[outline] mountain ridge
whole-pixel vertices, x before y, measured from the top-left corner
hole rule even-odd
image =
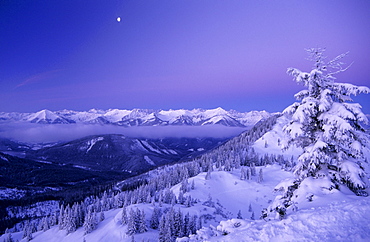
[[[136,126],[156,126],[179,125],[198,126],[218,124],[231,127],[246,127],[251,126],[260,120],[270,117],[272,114],[265,111],[260,111],[240,112],[233,110],[227,111],[219,107],[214,109],[194,109],[190,110],[182,109],[173,110],[137,109],[128,110],[122,109],[109,109],[105,110],[91,109],[88,111],[78,111],[68,110],[52,111],[45,109],[34,113],[4,112],[0,112],[0,121],[5,122],[13,122],[11,121],[45,124],[72,124],[76,123],[89,124],[110,124],[127,127]]]

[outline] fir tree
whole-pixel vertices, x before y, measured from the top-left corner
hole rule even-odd
[[[121,221],[122,224],[125,225],[128,223],[127,211],[126,206],[123,206],[122,210]]]
[[[237,216],[238,219],[243,219],[242,215],[241,210],[239,210]]]
[[[191,234],[195,234],[197,229],[197,225],[198,219],[197,215],[195,215],[191,217],[189,224],[189,229],[191,233]]]
[[[175,237],[183,237],[183,215],[180,209],[178,211],[174,212],[173,222],[174,226],[174,231],[173,233]]]
[[[256,172],[255,163],[253,162],[252,161],[250,169],[251,173],[251,176],[256,176]]]
[[[173,242],[174,240],[174,238],[172,236],[171,225],[171,221],[169,218],[168,213],[166,214],[164,214],[161,218],[159,226],[159,242]]]
[[[188,181],[189,180],[185,179],[181,182],[181,185],[180,190],[184,192],[182,193],[185,193],[189,191],[188,186]]]
[[[181,189],[179,192],[178,200],[179,204],[184,204],[185,200],[183,191]]]
[[[136,232],[136,227],[135,220],[136,214],[133,209],[130,209],[130,212],[128,218],[126,234],[131,235],[135,234]]]
[[[90,233],[96,228],[97,224],[96,212],[95,211],[94,212],[92,207],[89,207],[87,214],[86,214],[83,226],[84,228],[84,233],[86,234]]]
[[[207,180],[211,179],[211,174],[212,170],[210,169],[208,169],[206,174],[205,179]]]
[[[43,220],[43,226],[42,227],[44,228],[42,228],[44,232],[48,230],[49,228],[50,230],[50,222],[48,221],[50,221],[49,217],[44,217]]]
[[[53,226],[57,224],[57,217],[56,212],[55,212],[51,214],[49,222],[50,222],[49,227]]]
[[[244,167],[241,168],[240,180],[245,180],[247,177],[247,173]]]
[[[189,236],[191,234],[190,225],[190,216],[189,211],[184,217],[183,230],[184,236]]]
[[[255,220],[255,213],[253,211],[251,215],[251,220]]]
[[[321,179],[329,191],[343,185],[349,187],[355,194],[367,196],[366,189],[364,166],[362,164],[365,160],[364,153],[367,140],[360,123],[367,123],[367,117],[362,113],[360,104],[352,103],[351,95],[370,92],[370,88],[343,83],[336,83],[334,75],[347,70],[343,66],[342,58],[347,54],[342,54],[330,61],[326,62],[323,49],[317,48],[307,49],[310,60],[314,62],[313,70],[308,73],[289,67],[287,73],[292,76],[295,81],[304,85],[307,89],[299,92],[295,96],[300,102],[295,103],[284,110],[284,114],[291,117],[292,121],[283,128],[290,137],[289,144],[301,147],[304,151],[298,158],[297,163],[293,169],[296,179],[287,187],[283,196],[274,203],[271,209],[278,212],[280,219],[284,217],[287,209],[291,206],[298,195],[297,190],[302,182],[308,181],[307,178]]]
[[[191,190],[194,190],[195,188],[195,183],[193,178],[191,185]]]
[[[246,179],[249,180],[251,179],[251,169],[249,168],[248,167],[246,175]]]
[[[143,233],[148,231],[147,224],[146,226],[145,212],[143,211],[142,210],[141,213],[139,209],[139,218],[140,216],[138,227],[138,231],[139,233]]]
[[[62,204],[60,208],[60,210],[58,218],[58,222],[59,230],[63,230],[64,228],[64,223],[63,225],[64,219],[64,205]]]
[[[263,174],[262,167],[259,171],[259,174],[257,182],[260,183],[263,181]]]
[[[166,232],[165,223],[166,225],[165,216],[166,215],[162,215],[160,220],[159,223],[159,241],[164,241]]]
[[[153,229],[157,229],[159,226],[159,221],[161,213],[161,210],[156,206],[155,205],[153,212],[150,222],[150,227]]]

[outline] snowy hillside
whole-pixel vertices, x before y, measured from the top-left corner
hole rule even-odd
[[[230,172],[222,171],[212,171],[210,178],[205,171],[194,177],[188,179],[188,191],[180,196],[182,184],[174,185],[171,189],[179,201],[182,195],[186,197],[191,196],[194,202],[192,205],[163,203],[157,202],[133,204],[125,207],[128,215],[130,211],[144,211],[147,232],[136,233],[132,236],[127,234],[128,225],[122,225],[122,208],[111,209],[104,212],[104,218],[91,233],[85,235],[83,226],[68,235],[66,230],[59,230],[57,225],[44,232],[39,231],[32,234],[33,241],[66,241],[108,241],[132,241],[132,237],[137,241],[158,241],[160,231],[150,228],[154,209],[159,209],[164,214],[172,212],[181,214],[183,223],[185,218],[200,218],[203,227],[198,230],[196,235],[191,235],[187,238],[178,239],[181,241],[368,241],[370,237],[370,225],[367,220],[370,215],[370,199],[366,197],[358,197],[349,191],[344,190],[322,195],[312,202],[307,201],[298,205],[298,211],[282,221],[278,220],[266,221],[258,219],[262,209],[270,204],[275,195],[271,192],[277,183],[286,178],[290,178],[292,174],[283,170],[277,165],[269,165],[265,167],[256,167],[257,171],[262,169],[263,179],[261,180],[259,175],[252,176],[250,180],[241,180],[241,169],[236,169]],[[23,232],[12,233],[12,238],[22,241]],[[3,235],[0,240],[4,240],[7,235]]]
[[[262,212],[274,203],[276,197],[284,193],[280,189],[285,180],[287,185],[294,176],[290,170],[294,164],[291,157],[296,157],[301,151],[293,146],[284,152],[280,151],[286,144],[287,138],[282,129],[290,120],[286,116],[276,115],[258,123],[251,129],[232,139],[215,149],[189,162],[159,168],[137,178],[135,187],[129,181],[117,184],[117,188],[135,188],[131,191],[115,192],[110,191],[99,198],[91,196],[81,203],[65,207],[43,219],[37,219],[19,226],[14,230],[10,230],[12,238],[27,242],[27,237],[37,241],[119,241],[174,241],[175,237],[179,241],[370,241],[370,225],[367,220],[370,215],[370,198],[357,196],[344,185],[330,190],[326,188],[325,179],[307,179],[300,185],[303,187],[293,211],[287,211],[286,218],[281,220],[278,215],[261,219]],[[81,215],[72,215],[72,211],[83,211]],[[8,231],[0,240],[10,235]]]
[[[221,108],[206,110],[201,109],[185,110],[170,110],[166,111],[162,110],[135,109],[131,110],[121,110],[117,109],[101,110],[92,109],[88,111],[81,111],[81,112],[69,110],[55,111],[44,110],[34,113],[0,113],[0,121],[5,122],[18,121],[45,124],[65,124],[72,123],[95,124],[113,124],[126,127],[135,126],[179,125],[194,125],[199,126],[204,125],[217,124],[234,127],[246,127],[251,126],[260,120],[271,116],[265,111],[254,111],[242,113],[233,110],[227,111]]]

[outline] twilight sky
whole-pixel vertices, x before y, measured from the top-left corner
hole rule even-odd
[[[353,64],[347,72],[337,75],[337,81],[370,86],[370,1],[366,0],[296,0],[272,1],[242,0],[84,0],[0,0],[0,111],[34,112],[43,109],[55,110],[68,109],[83,111],[92,108],[106,109],[111,108],[127,109],[138,108],[163,109],[223,108],[240,111],[265,110],[270,112],[281,111],[295,101],[293,95],[301,89],[286,73],[287,67],[295,67],[304,71],[310,71],[313,64],[306,60],[305,47],[326,47],[329,59],[345,52],[350,52],[345,61]],[[364,94],[354,100],[363,105],[363,111],[370,114],[370,94]],[[117,16],[121,18],[121,22],[116,21]]]

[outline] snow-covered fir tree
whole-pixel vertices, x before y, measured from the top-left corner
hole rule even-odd
[[[126,206],[123,206],[122,209],[121,222],[124,226],[125,225],[128,223],[128,219]]]
[[[137,212],[139,217],[138,226],[138,233],[143,233],[147,231],[148,231],[148,229],[146,223],[145,213],[143,209],[143,211],[138,210]]]
[[[325,49],[317,48],[312,48],[307,50],[310,60],[314,62],[314,66],[311,72],[304,72],[294,68],[288,68],[287,73],[292,76],[295,81],[304,85],[307,89],[299,92],[294,96],[301,102],[296,102],[282,112],[293,120],[283,128],[290,138],[289,145],[294,145],[303,149],[303,153],[298,158],[297,163],[293,169],[297,179],[287,182],[276,187],[284,191],[283,195],[277,198],[271,207],[270,211],[276,210],[281,218],[285,216],[285,210],[293,206],[296,201],[303,198],[305,183],[316,184],[329,190],[345,185],[358,195],[368,196],[364,190],[367,186],[365,178],[364,164],[368,150],[366,146],[368,139],[361,124],[367,122],[366,116],[362,113],[360,105],[352,102],[351,95],[370,92],[370,88],[344,83],[336,83],[334,75],[346,70],[342,61],[346,54],[342,54],[327,63],[324,54]]]
[[[84,228],[84,233],[87,234],[92,232],[97,226],[97,220],[96,213],[93,209],[92,207],[89,207],[87,214],[86,214],[83,226]]]
[[[238,219],[243,219],[243,217],[241,211],[242,210],[239,210],[237,216]]]
[[[259,183],[263,182],[263,172],[262,168],[260,168],[259,173],[257,180],[258,184]]]
[[[136,233],[137,227],[136,229],[135,218],[136,214],[134,210],[132,209],[130,209],[129,217],[128,218],[127,225],[126,234],[130,235],[134,235]]]
[[[152,216],[150,220],[150,227],[153,229],[157,229],[159,226],[159,222],[161,214],[161,209],[156,206],[155,206],[153,211]]]

